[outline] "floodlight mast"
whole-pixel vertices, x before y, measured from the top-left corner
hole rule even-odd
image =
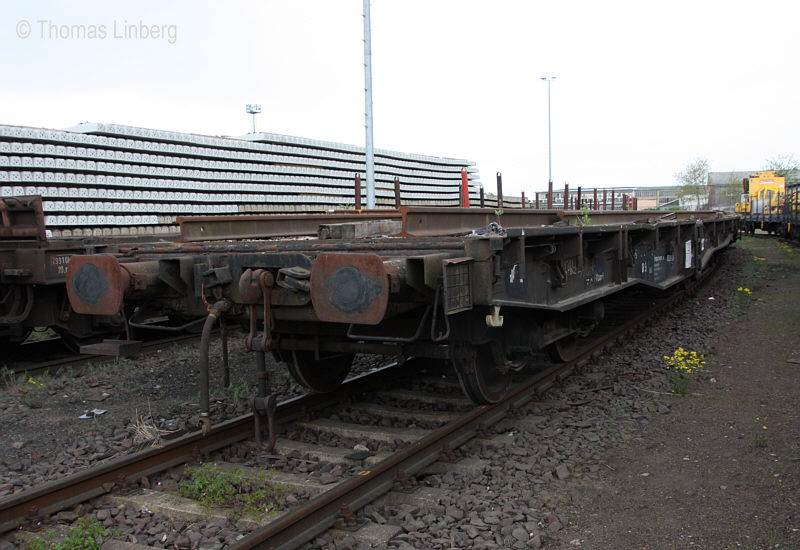
[[[364,38],[365,109],[365,120],[366,142],[365,152],[366,160],[366,177],[367,209],[375,209],[375,177],[373,131],[372,81],[371,54],[370,6],[370,0],[363,0]]]
[[[261,104],[246,104],[246,112],[252,115],[252,119],[253,129],[252,133],[256,134],[255,115],[261,112]]]
[[[547,82],[548,96],[548,161],[549,177],[548,182],[552,185],[552,151],[551,142],[552,144],[551,135],[551,119],[550,96],[550,89],[551,81],[556,79],[555,75],[550,77],[540,77],[540,79]]]

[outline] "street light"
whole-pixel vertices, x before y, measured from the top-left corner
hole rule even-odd
[[[363,0],[364,51],[365,99],[365,128],[366,140],[365,149],[366,171],[366,187],[367,209],[372,210],[376,207],[375,190],[375,176],[373,130],[372,80],[371,45],[371,29],[370,0]]]
[[[550,98],[550,85],[551,81],[557,78],[553,76],[551,77],[540,77],[540,79],[547,82],[548,96],[548,150],[549,172],[549,183],[552,184],[552,174],[551,131],[551,121]]]
[[[255,115],[261,112],[261,104],[246,104],[246,112],[252,115],[253,119],[253,134],[257,133],[256,132],[255,119]]]

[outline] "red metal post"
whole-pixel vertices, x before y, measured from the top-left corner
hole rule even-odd
[[[628,210],[629,206],[628,201],[628,196],[627,194],[623,194],[622,197],[622,210]]]
[[[598,209],[597,204],[598,199],[597,192],[597,188],[594,188],[593,201],[593,210],[597,210]]]
[[[356,211],[361,210],[361,178],[360,174],[355,174],[355,207]]]
[[[602,209],[605,210],[607,209],[607,191],[605,188],[603,191],[603,202]]]
[[[547,201],[547,209],[552,209],[553,188],[552,184],[552,180],[550,180],[548,184]]]
[[[612,189],[611,194],[611,210],[614,210],[615,208],[615,190]]]
[[[498,205],[498,209],[503,209],[503,199],[502,180],[502,176],[500,172],[497,172],[496,176],[497,180],[497,189]]]
[[[638,210],[638,197],[633,197],[633,210]]]
[[[570,205],[569,196],[569,186],[566,182],[564,188],[564,192],[563,209],[565,210],[569,210]]]
[[[461,172],[461,207],[469,207],[469,197],[468,176],[467,171],[464,167]]]

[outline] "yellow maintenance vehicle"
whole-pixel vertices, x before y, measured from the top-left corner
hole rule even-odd
[[[772,233],[778,230],[780,225],[780,217],[785,197],[785,177],[777,176],[774,170],[760,171],[751,175],[743,180],[743,193],[739,202],[735,206],[735,212],[742,214],[744,220],[743,229],[750,233],[754,233],[756,229],[761,229]]]

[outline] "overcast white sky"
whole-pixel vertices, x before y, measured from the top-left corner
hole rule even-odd
[[[608,186],[673,185],[673,175],[696,157],[708,158],[712,171],[755,170],[777,155],[800,154],[800,117],[797,24],[800,19],[800,1],[782,1],[468,1],[374,0],[372,5],[375,147],[476,160],[485,186],[493,191],[496,172],[502,171],[505,193],[547,189],[547,85],[538,77],[557,76],[552,85],[552,169],[555,186]],[[214,135],[241,135],[251,130],[245,103],[261,103],[258,130],[364,145],[362,0],[272,1],[139,1],[135,2],[3,0],[0,4],[0,123],[57,128],[93,121]],[[158,26],[164,37],[133,37],[127,27]]]

